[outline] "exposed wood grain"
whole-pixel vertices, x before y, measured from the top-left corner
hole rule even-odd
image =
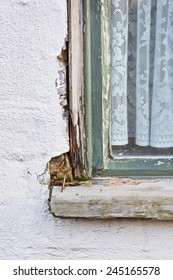
[[[70,96],[70,108],[72,116],[73,121],[73,125],[76,126],[78,125],[78,121],[80,108],[81,103],[80,105],[81,100],[80,99],[83,93],[83,27],[82,20],[83,22],[82,1],[80,0],[72,0],[68,2],[70,6],[68,10],[69,10],[69,15],[70,19],[69,26],[69,72],[70,80],[69,78]]]
[[[51,212],[58,217],[74,217],[98,219],[128,218],[132,218],[164,220],[173,220],[173,179],[169,179],[162,181],[154,181],[142,182],[138,184],[112,185],[108,186],[100,185],[80,186],[76,187],[66,187],[63,193],[61,193],[61,187],[54,187],[53,189],[51,201]]]
[[[69,32],[69,58],[68,56],[69,64],[69,134],[70,150],[71,162],[74,175],[74,178],[80,178],[86,175],[84,165],[85,167],[84,160],[85,156],[84,149],[84,141],[85,137],[84,126],[84,90],[83,81],[84,83],[83,72],[83,12],[82,5],[83,1],[79,0],[69,0],[68,3],[68,8],[69,24],[68,28]]]

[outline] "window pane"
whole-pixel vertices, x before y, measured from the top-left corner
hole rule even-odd
[[[173,155],[173,0],[111,0],[111,142],[113,153],[117,155],[134,156],[160,155],[167,156]]]

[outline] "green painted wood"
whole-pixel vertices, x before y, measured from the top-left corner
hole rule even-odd
[[[92,65],[91,69],[92,73],[91,79],[92,78],[91,82],[92,86],[91,90],[92,98],[92,133],[93,153],[93,160],[92,164],[93,168],[97,168],[99,169],[103,167],[102,148],[103,147],[102,142],[102,86],[102,78],[101,55],[101,7],[100,0],[91,1],[91,25],[92,29],[91,34],[91,39],[92,61]]]
[[[84,103],[85,117],[84,115],[85,123],[85,127],[84,127],[86,138],[86,145],[85,149],[86,159],[85,159],[88,176],[91,176],[92,172],[92,107],[91,82],[92,78],[91,77],[91,65],[92,61],[91,48],[91,15],[90,10],[91,12],[91,6],[90,8],[91,1],[89,0],[84,0],[83,3],[83,16],[84,48]]]
[[[114,160],[111,156],[111,151],[109,135],[110,110],[110,0],[84,0],[84,57],[85,103],[85,126],[87,138],[87,144],[86,153],[88,160],[88,169],[90,175],[98,176],[160,176],[173,176],[173,159],[169,158],[154,159],[152,158],[135,158]]]
[[[84,54],[85,76],[85,102],[86,123],[87,147],[87,154],[89,157],[89,163],[88,167],[89,171],[93,168],[103,168],[103,160],[102,151],[103,147],[102,140],[102,88],[101,51],[101,4],[100,0],[85,0],[84,3],[84,20],[85,24],[84,35]]]
[[[142,176],[140,177],[147,176],[161,177],[164,176],[173,176],[173,163],[172,159],[166,158],[155,159],[149,158],[135,158],[133,159],[128,159],[114,160],[110,159],[105,162],[104,169],[100,170],[94,170],[93,173],[94,175],[105,176],[121,176],[125,177],[130,176]]]
[[[110,140],[110,98],[110,77],[111,79],[110,70],[110,65],[111,59],[110,52],[110,13],[111,5],[110,0],[104,0],[102,4],[101,26],[102,48],[102,104],[103,102],[102,108],[103,116],[102,120],[103,132],[103,161],[105,161],[111,153],[110,144],[109,146]]]

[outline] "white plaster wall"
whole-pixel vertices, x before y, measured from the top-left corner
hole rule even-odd
[[[0,0],[0,182],[0,259],[141,259],[173,259],[173,222],[135,221],[122,220],[101,222],[97,221],[55,219],[49,212],[47,203],[48,193],[46,182],[49,176],[39,176],[44,172],[46,165],[50,158],[68,150],[68,142],[66,130],[66,122],[62,118],[62,112],[59,102],[55,83],[56,79],[60,80],[59,73],[60,69],[55,57],[60,53],[66,34],[66,0]]]

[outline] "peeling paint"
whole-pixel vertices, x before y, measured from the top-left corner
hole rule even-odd
[[[50,182],[49,166],[49,165],[47,162],[44,172],[41,174],[37,175],[37,178],[39,182],[41,185],[45,185],[48,186]],[[28,174],[33,175],[29,172],[31,171],[27,171]]]
[[[71,77],[69,74],[69,56],[70,58],[69,50],[69,46],[67,38],[65,38],[63,48],[62,46],[61,53],[57,56],[57,60],[60,66],[59,74],[58,79],[55,80],[55,85],[57,89],[60,104],[63,110],[63,117],[67,119],[68,123],[69,143],[70,148],[69,152],[62,154],[57,157],[52,158],[49,164],[50,178],[50,186],[58,185],[62,185],[65,177],[65,184],[79,184],[79,180],[80,181],[85,179],[85,175],[84,168],[82,162],[82,157],[80,149],[81,145],[80,140],[82,136],[81,134],[80,119],[79,112],[78,115],[78,120],[77,125],[74,120],[76,116],[74,111],[69,109],[71,104],[69,104],[70,97],[68,96],[73,93],[71,93],[69,87],[69,81]],[[76,110],[80,110],[77,107]],[[79,108],[81,109],[82,104]]]
[[[111,150],[110,141],[110,81],[111,77],[110,72],[110,58],[111,60],[110,53],[110,19],[109,21],[110,15],[110,8],[109,1],[102,0],[102,18],[103,16],[102,25],[102,45],[103,43],[102,50],[102,69],[103,82],[102,86],[104,94],[103,97],[103,146],[103,150],[104,158],[107,158],[108,154],[110,159],[112,154]]]
[[[60,66],[60,70],[58,72],[58,77],[55,81],[55,87],[57,88],[57,92],[59,97],[60,106],[61,104],[63,111],[63,118],[69,119],[68,118],[69,114],[68,97],[68,79],[67,81],[68,75],[68,42],[66,37],[64,41],[64,46],[62,47],[61,52],[57,57],[57,60]]]
[[[158,161],[157,165],[160,166],[158,165],[163,165],[165,163],[161,161]]]

